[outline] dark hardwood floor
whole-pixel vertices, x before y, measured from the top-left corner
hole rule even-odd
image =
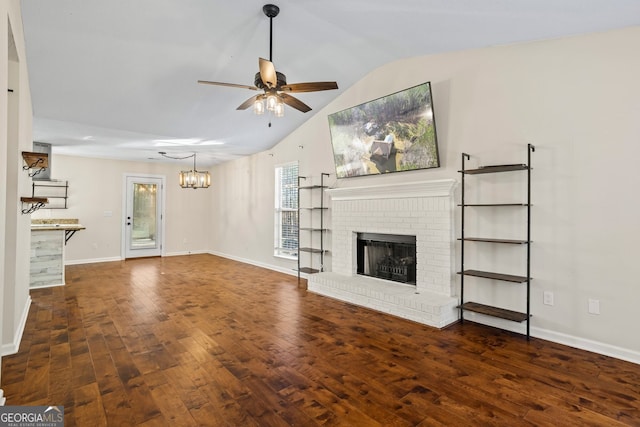
[[[547,425],[553,426],[640,425],[640,366],[534,338],[528,342],[522,336],[468,322],[439,330],[319,296],[298,288],[297,278],[209,255],[190,256],[146,259],[66,267],[67,286],[32,291],[33,302],[18,355],[3,358],[2,385],[9,405],[65,405],[65,426],[316,426]]]

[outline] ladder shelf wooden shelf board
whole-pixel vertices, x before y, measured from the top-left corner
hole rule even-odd
[[[301,189],[323,189],[328,188],[328,186],[322,185],[312,185],[308,186],[304,186],[298,187]],[[328,175],[327,173],[326,175]],[[305,178],[304,176],[303,178]]]
[[[470,237],[466,237],[465,236],[464,241],[484,242],[493,243],[516,244],[528,244],[529,242],[525,240],[506,239],[484,238]],[[463,240],[459,238],[458,240]]]
[[[298,176],[298,266],[297,270],[298,274],[298,284],[300,284],[301,274],[313,274],[324,271],[325,255],[329,253],[325,246],[325,234],[329,231],[324,224],[325,218],[328,208],[325,204],[325,197],[324,190],[329,187],[325,183],[325,178],[329,177],[329,173],[320,173],[320,184],[301,185],[302,181],[311,182],[312,178],[303,176]],[[304,202],[301,197],[301,192],[305,192],[308,196]],[[314,262],[319,259],[319,269],[313,266]],[[311,254],[302,259],[301,253]],[[301,232],[304,232],[305,239],[301,239]],[[308,246],[301,246],[302,243],[310,245]],[[304,215],[300,214],[304,211]]]
[[[457,273],[463,275],[503,281],[517,283],[522,283],[527,282],[528,278],[525,276],[507,274],[491,272],[476,270],[464,270],[463,272]]]
[[[326,253],[329,251],[327,250],[322,248],[302,247],[298,249],[298,250],[302,252],[315,253],[319,254],[322,253]]]
[[[527,170],[530,168],[525,164],[513,164],[509,165],[500,165],[486,166],[475,169],[463,169],[458,172],[466,174],[482,174],[503,172],[520,171]]]
[[[492,203],[490,204],[458,204],[458,206],[463,207],[505,207],[509,206],[518,207],[524,207],[529,206],[528,204],[524,203]]]
[[[464,310],[470,311],[504,319],[517,322],[521,322],[526,321],[528,317],[526,313],[519,312],[502,308],[487,305],[473,302],[467,302],[458,307]]]
[[[530,310],[531,274],[530,270],[531,240],[531,156],[535,149],[534,145],[528,144],[527,149],[527,163],[486,166],[474,169],[465,169],[465,160],[470,159],[470,154],[462,153],[461,186],[461,212],[461,232],[459,240],[461,244],[461,253],[460,290],[460,317],[463,322],[465,311],[472,312],[517,322],[526,322],[526,338],[530,339],[530,321],[531,315]],[[469,237],[465,235],[465,209],[475,207],[517,207],[526,209],[526,239],[506,239],[490,237]],[[527,172],[527,187],[526,202],[506,203],[465,203],[465,176],[520,171]],[[520,275],[506,274],[465,268],[465,246],[466,242],[478,242],[491,244],[525,246],[526,250],[526,274]],[[525,294],[526,311],[522,312],[471,301],[465,301],[465,277],[474,277],[511,283],[515,286],[526,285]],[[480,210],[485,214],[495,212],[491,210]],[[483,286],[481,282],[473,283],[477,286]],[[473,213],[482,214],[479,210]]]

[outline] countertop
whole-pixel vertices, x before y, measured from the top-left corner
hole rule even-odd
[[[57,230],[82,230],[86,228],[80,224],[78,219],[33,219],[31,223],[31,231],[38,230],[46,231]]]

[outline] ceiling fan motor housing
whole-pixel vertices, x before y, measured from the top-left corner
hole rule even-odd
[[[286,85],[286,76],[282,73],[276,71],[276,76],[277,80],[276,89],[279,90],[282,86]],[[263,82],[262,79],[260,72],[259,72],[255,74],[254,84],[257,88],[265,90],[268,89]]]

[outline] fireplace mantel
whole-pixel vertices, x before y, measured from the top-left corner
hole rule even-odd
[[[361,200],[370,199],[390,199],[424,197],[433,197],[452,196],[457,182],[455,179],[443,179],[436,180],[408,182],[393,184],[386,184],[371,186],[347,187],[328,189],[326,191],[333,201]]]

